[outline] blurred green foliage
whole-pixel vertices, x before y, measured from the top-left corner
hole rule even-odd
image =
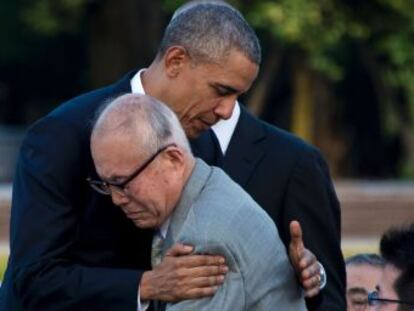
[[[333,85],[342,81],[346,75],[352,59],[349,54],[350,46],[354,45],[363,46],[364,51],[368,51],[369,62],[374,64],[375,72],[372,76],[379,80],[384,92],[377,95],[379,108],[384,126],[382,130],[385,136],[402,136],[401,131],[408,125],[414,134],[414,1],[402,0],[257,0],[234,0],[229,2],[238,8],[246,17],[249,23],[260,33],[264,46],[276,44],[279,51],[293,51],[299,55],[306,65]],[[0,65],[30,55],[27,43],[34,40],[30,36],[46,39],[56,37],[64,34],[75,35],[83,31],[94,8],[103,6],[111,0],[22,0],[0,2],[0,36],[2,40],[2,47],[0,51]],[[159,0],[170,15],[179,6],[188,1],[182,0]],[[402,175],[411,175],[408,169],[403,169]],[[396,104],[399,101],[404,103],[403,109]],[[154,21],[162,24],[166,21]],[[22,38],[26,38],[26,44]]]
[[[380,0],[358,1],[324,0],[258,0],[248,1],[237,0],[229,2],[240,8],[254,29],[270,33],[281,46],[290,47],[301,50],[306,56],[311,67],[320,72],[330,79],[336,81],[342,78],[346,65],[341,58],[341,52],[344,42],[354,41],[365,42],[372,50],[375,56],[381,59],[383,67],[382,75],[387,82],[394,86],[404,88],[412,103],[411,116],[414,120],[414,2],[403,0]],[[172,11],[185,2],[181,0],[164,0],[166,8]]]
[[[237,0],[229,2],[240,8],[248,20],[255,29],[270,33],[281,45],[296,48],[304,52],[311,66],[333,80],[337,80],[343,77],[344,65],[341,61],[340,56],[343,43],[350,40],[364,41],[368,43],[376,55],[384,60],[384,78],[393,85],[404,87],[412,98],[414,94],[414,2],[403,0],[381,0],[359,1],[324,0],[258,0],[248,1]],[[68,0],[42,0],[32,1],[24,0],[20,17],[31,31],[46,36],[53,36],[67,32],[71,33],[79,31],[80,21],[85,15],[87,4],[104,1]],[[163,0],[165,8],[172,13],[177,7],[186,2],[182,0]]]
[[[0,280],[3,280],[4,274],[6,269],[8,257],[8,255],[4,254],[0,254]]]
[[[21,12],[21,17],[24,23],[29,26],[32,31],[47,36],[54,36],[63,33],[73,33],[78,31],[81,24],[80,20],[84,17],[86,8],[87,0],[49,0],[27,1]]]

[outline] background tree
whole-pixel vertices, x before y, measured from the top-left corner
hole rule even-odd
[[[353,177],[414,177],[414,121],[414,28],[414,2],[402,0],[281,0],[277,1],[255,0],[240,0],[231,2],[241,10],[259,35],[263,46],[264,56],[259,78],[252,90],[242,100],[256,114],[268,121],[290,130],[321,148],[327,158],[334,175]],[[110,83],[129,70],[147,65],[154,55],[164,27],[174,10],[185,1],[171,0],[138,1],[133,0],[19,0],[0,3],[2,49],[0,51],[0,82],[1,122],[12,124],[28,124],[65,99],[85,90]]]

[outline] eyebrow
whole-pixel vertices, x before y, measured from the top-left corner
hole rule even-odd
[[[220,88],[224,88],[227,92],[235,94],[237,93],[241,93],[241,91],[234,88],[230,86],[221,84],[219,83],[214,83],[213,86],[216,87]]]
[[[361,287],[354,287],[352,288],[351,288],[347,290],[347,294],[365,294],[367,295],[368,293],[366,289]]]
[[[98,177],[104,182],[113,183],[120,183],[126,179],[127,177],[128,179],[128,175],[120,175],[116,173],[113,173],[108,176],[100,176],[98,173]]]

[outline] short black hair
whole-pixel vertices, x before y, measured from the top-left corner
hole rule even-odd
[[[396,280],[394,284],[394,288],[400,300],[408,301],[414,303],[413,292],[414,294],[414,222],[412,224],[396,228],[392,228],[383,234],[380,243],[380,251],[382,256],[385,260],[386,264],[390,264],[401,270],[401,274]],[[405,310],[407,306],[401,305],[400,307],[400,311]]]
[[[196,61],[203,62],[215,62],[219,61],[234,49],[244,54],[253,63],[260,65],[261,59],[261,49],[259,41],[254,31],[244,18],[241,13],[229,4],[224,2],[212,1],[192,1],[177,9],[166,29],[158,51],[158,57],[164,55],[168,48],[175,46],[183,46],[187,51]]]

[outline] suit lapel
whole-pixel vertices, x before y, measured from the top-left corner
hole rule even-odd
[[[241,112],[240,117],[233,134],[223,161],[223,169],[232,179],[242,186],[246,185],[256,166],[265,154],[265,145],[263,142],[267,136],[264,128],[260,122],[248,112],[245,108],[241,106]]]

